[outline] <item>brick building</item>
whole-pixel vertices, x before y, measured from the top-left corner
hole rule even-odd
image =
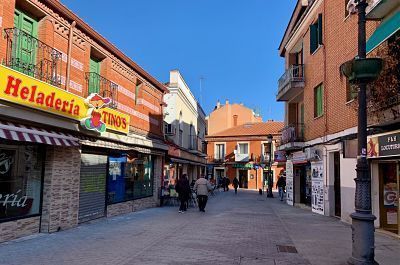
[[[284,163],[275,162],[274,155],[276,142],[280,136],[280,131],[283,127],[283,123],[279,122],[269,121],[265,123],[261,122],[245,122],[241,116],[243,114],[247,115],[253,111],[239,104],[233,104],[238,111],[231,111],[228,101],[224,108],[219,106],[208,116],[208,131],[215,131],[214,125],[219,126],[232,116],[233,120],[232,125],[227,129],[206,135],[208,162],[208,169],[209,173],[218,185],[222,177],[227,177],[232,181],[236,176],[239,181],[239,187],[249,189],[258,189],[266,188],[265,182],[269,167],[269,152],[272,145],[272,150],[271,162],[273,174],[273,181],[276,182],[278,176],[283,169]],[[270,133],[273,137],[272,144],[267,143],[267,137]],[[261,117],[255,117],[253,112],[253,119],[261,120]],[[236,121],[241,121],[242,125],[236,125]],[[219,112],[217,117],[214,112]]]
[[[168,148],[163,139],[163,97],[168,89],[160,83],[57,0],[9,0],[0,2],[0,29],[3,36],[0,41],[0,139],[0,242],[39,232],[52,232],[76,226],[80,223],[97,218],[125,213],[157,205],[164,158]]]
[[[312,1],[298,1],[279,48],[280,55],[285,58],[285,72],[279,80],[278,87],[277,100],[285,102],[285,127],[282,133],[281,145],[277,149],[285,151],[288,158],[286,165],[288,204],[308,204],[314,212],[339,217],[344,221],[351,222],[350,214],[354,211],[354,200],[355,184],[353,180],[356,176],[355,170],[357,151],[357,111],[356,88],[352,86],[341,72],[340,67],[343,63],[352,59],[357,55],[357,16],[349,13],[346,6],[352,1],[316,0]],[[367,17],[376,19],[367,21],[367,39],[377,33],[385,20],[386,16],[395,17],[398,12],[398,1],[379,1],[370,1]],[[383,110],[374,112],[369,108],[369,129],[372,134],[373,128],[385,131],[397,126],[396,117],[387,115],[389,120],[374,123],[371,115],[380,116]],[[398,24],[390,32],[390,37],[382,39],[383,45],[387,42],[396,42],[396,33],[399,23],[392,20],[389,24]],[[379,211],[379,202],[378,195],[374,195],[375,203],[375,214]],[[398,105],[398,88],[392,98],[397,100],[389,108]],[[374,191],[379,194],[380,187],[375,183]],[[374,95],[370,94],[369,99],[373,101]],[[386,123],[386,127],[379,126]],[[376,225],[380,226],[378,220]]]

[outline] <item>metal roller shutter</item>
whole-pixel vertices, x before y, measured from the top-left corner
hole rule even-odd
[[[81,159],[80,185],[79,206],[79,214],[78,218],[80,223],[88,221],[105,216],[105,207],[106,185],[107,161],[107,156],[90,154],[82,154]]]

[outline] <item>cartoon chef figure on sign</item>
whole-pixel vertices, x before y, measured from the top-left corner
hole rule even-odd
[[[95,93],[92,93],[85,101],[85,102],[89,107],[88,111],[87,112],[87,118],[81,120],[81,125],[90,130],[94,130],[99,132],[101,133],[105,131],[106,130],[106,126],[104,122],[102,122],[101,117],[101,109],[105,108],[106,107],[111,103],[111,99],[109,98],[104,98],[99,95]]]

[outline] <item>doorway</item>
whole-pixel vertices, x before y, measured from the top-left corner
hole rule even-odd
[[[381,227],[385,230],[398,234],[399,232],[399,213],[398,209],[399,179],[399,164],[398,160],[393,162],[385,162],[379,163],[379,179],[380,213],[380,217]]]
[[[340,174],[340,153],[338,152],[334,152],[334,161],[333,159],[334,165],[334,192],[335,200],[334,198],[335,206],[335,216],[340,217],[341,217],[341,193]]]
[[[239,188],[243,188],[247,189],[248,187],[248,170],[238,170],[239,178]]]
[[[222,184],[222,180],[225,175],[225,170],[224,168],[220,169],[221,168],[215,168],[215,178],[217,185]]]

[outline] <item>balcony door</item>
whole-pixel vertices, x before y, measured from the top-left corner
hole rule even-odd
[[[21,11],[16,9],[14,15],[14,27],[17,28],[14,32],[13,40],[16,45],[13,45],[12,62],[11,66],[15,69],[26,74],[33,76],[35,73],[36,58],[38,41],[37,39],[37,21],[36,21]]]
[[[90,74],[89,81],[89,94],[94,93],[100,93],[100,61],[97,60],[93,58],[90,58],[90,73],[94,73],[92,74]]]

